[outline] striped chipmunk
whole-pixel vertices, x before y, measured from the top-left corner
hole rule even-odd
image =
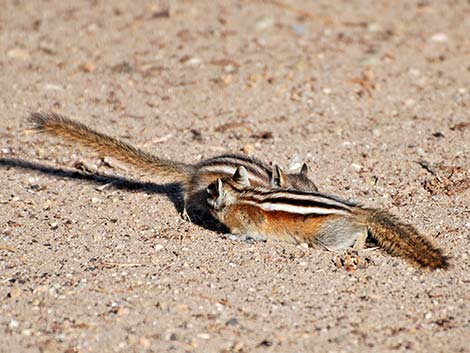
[[[416,266],[429,269],[446,268],[450,265],[447,257],[443,253],[431,240],[419,234],[413,226],[404,223],[395,216],[383,210],[366,208],[352,202],[346,201],[314,191],[304,191],[285,188],[252,187],[246,169],[241,165],[232,176],[216,180],[207,188],[208,202],[213,216],[226,226],[231,234],[240,238],[249,238],[261,240],[271,239],[297,243],[304,243],[332,251],[352,248],[356,250],[362,250],[369,234],[383,250],[392,255],[401,256]]]
[[[306,164],[302,165],[300,172],[296,173],[285,173],[278,165],[270,166],[256,159],[241,155],[228,154],[210,158],[195,164],[188,164],[158,157],[120,140],[96,131],[81,123],[52,112],[47,113],[37,112],[31,114],[29,118],[36,131],[46,133],[87,147],[101,154],[109,156],[133,166],[138,169],[153,173],[165,183],[178,183],[182,184],[184,196],[184,216],[199,224],[208,224],[214,219],[208,209],[206,190],[207,186],[216,179],[232,176],[238,166],[243,166],[251,185],[269,187],[283,187],[315,191],[317,190],[316,186],[308,177],[308,168]]]

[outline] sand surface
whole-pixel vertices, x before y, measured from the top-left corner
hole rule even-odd
[[[288,0],[278,1],[170,1],[169,10],[165,1],[52,1],[2,1],[0,15],[0,352],[18,352],[466,352],[470,352],[470,172],[470,7],[468,1],[326,1]],[[26,132],[28,111],[55,110],[161,156],[191,163],[225,152],[245,152],[263,160],[285,165],[294,154],[311,166],[313,178],[322,191],[394,212],[440,244],[452,258],[452,269],[425,273],[376,249],[360,253],[361,268],[342,266],[345,255],[290,244],[236,242],[181,219],[172,201],[173,190],[160,185],[157,178],[52,138]],[[98,177],[80,170],[83,165],[109,177]]]

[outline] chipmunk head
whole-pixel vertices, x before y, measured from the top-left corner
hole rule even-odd
[[[300,172],[296,173],[285,173],[276,163],[273,167],[272,175],[271,180],[271,184],[273,187],[288,188],[293,188],[298,190],[307,191],[319,191],[313,181],[308,178],[309,170],[307,164],[303,163],[301,167]]]
[[[208,203],[214,211],[221,211],[224,207],[232,205],[237,200],[237,195],[244,189],[250,186],[247,170],[243,166],[239,166],[232,177],[220,178],[210,184],[207,188],[207,201]]]

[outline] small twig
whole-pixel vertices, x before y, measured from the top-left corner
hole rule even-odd
[[[329,267],[324,267],[322,268],[321,268],[317,270],[316,270],[313,272],[318,273],[326,271],[328,268]]]
[[[0,250],[6,250],[11,252],[16,253],[16,249],[12,247],[5,245],[0,244]]]
[[[367,252],[374,251],[378,249],[379,249],[381,248],[377,246],[377,247],[366,248],[361,250],[361,252]]]
[[[431,163],[425,160],[421,159],[416,162],[418,164],[427,171],[431,174],[436,177],[436,179],[440,182],[442,181],[438,174],[436,170],[432,165]]]
[[[106,261],[101,263],[101,265],[105,267],[123,267],[121,268],[130,267],[138,267],[142,266],[155,265],[151,263],[127,263],[109,262]]]
[[[139,147],[146,147],[157,144],[165,142],[172,138],[173,134],[171,133],[168,134],[163,136],[155,138],[143,143],[144,144],[140,144]]]
[[[269,3],[285,10],[296,14],[303,17],[315,19],[319,19],[323,21],[328,24],[330,24],[334,23],[334,22],[333,18],[314,14],[310,12],[297,8],[293,6],[277,0],[260,0],[263,2]]]

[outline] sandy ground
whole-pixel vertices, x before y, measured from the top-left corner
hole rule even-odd
[[[0,29],[0,338],[0,352],[398,352],[469,352],[470,320],[469,286],[470,210],[470,7],[468,1],[386,1],[211,1],[174,1],[168,5],[152,1],[2,1]],[[338,254],[276,242],[247,244],[232,241],[181,219],[171,200],[174,190],[158,185],[158,179],[115,163],[100,163],[100,156],[50,138],[25,133],[27,112],[41,109],[61,112],[160,155],[189,162],[226,152],[244,151],[266,161],[275,161],[285,165],[293,154],[309,163],[320,190],[396,213],[436,240],[453,259],[450,271],[422,272],[378,250],[360,253],[364,267],[350,273],[334,262]],[[81,161],[106,174],[125,177],[129,180],[96,177],[76,169]]]

